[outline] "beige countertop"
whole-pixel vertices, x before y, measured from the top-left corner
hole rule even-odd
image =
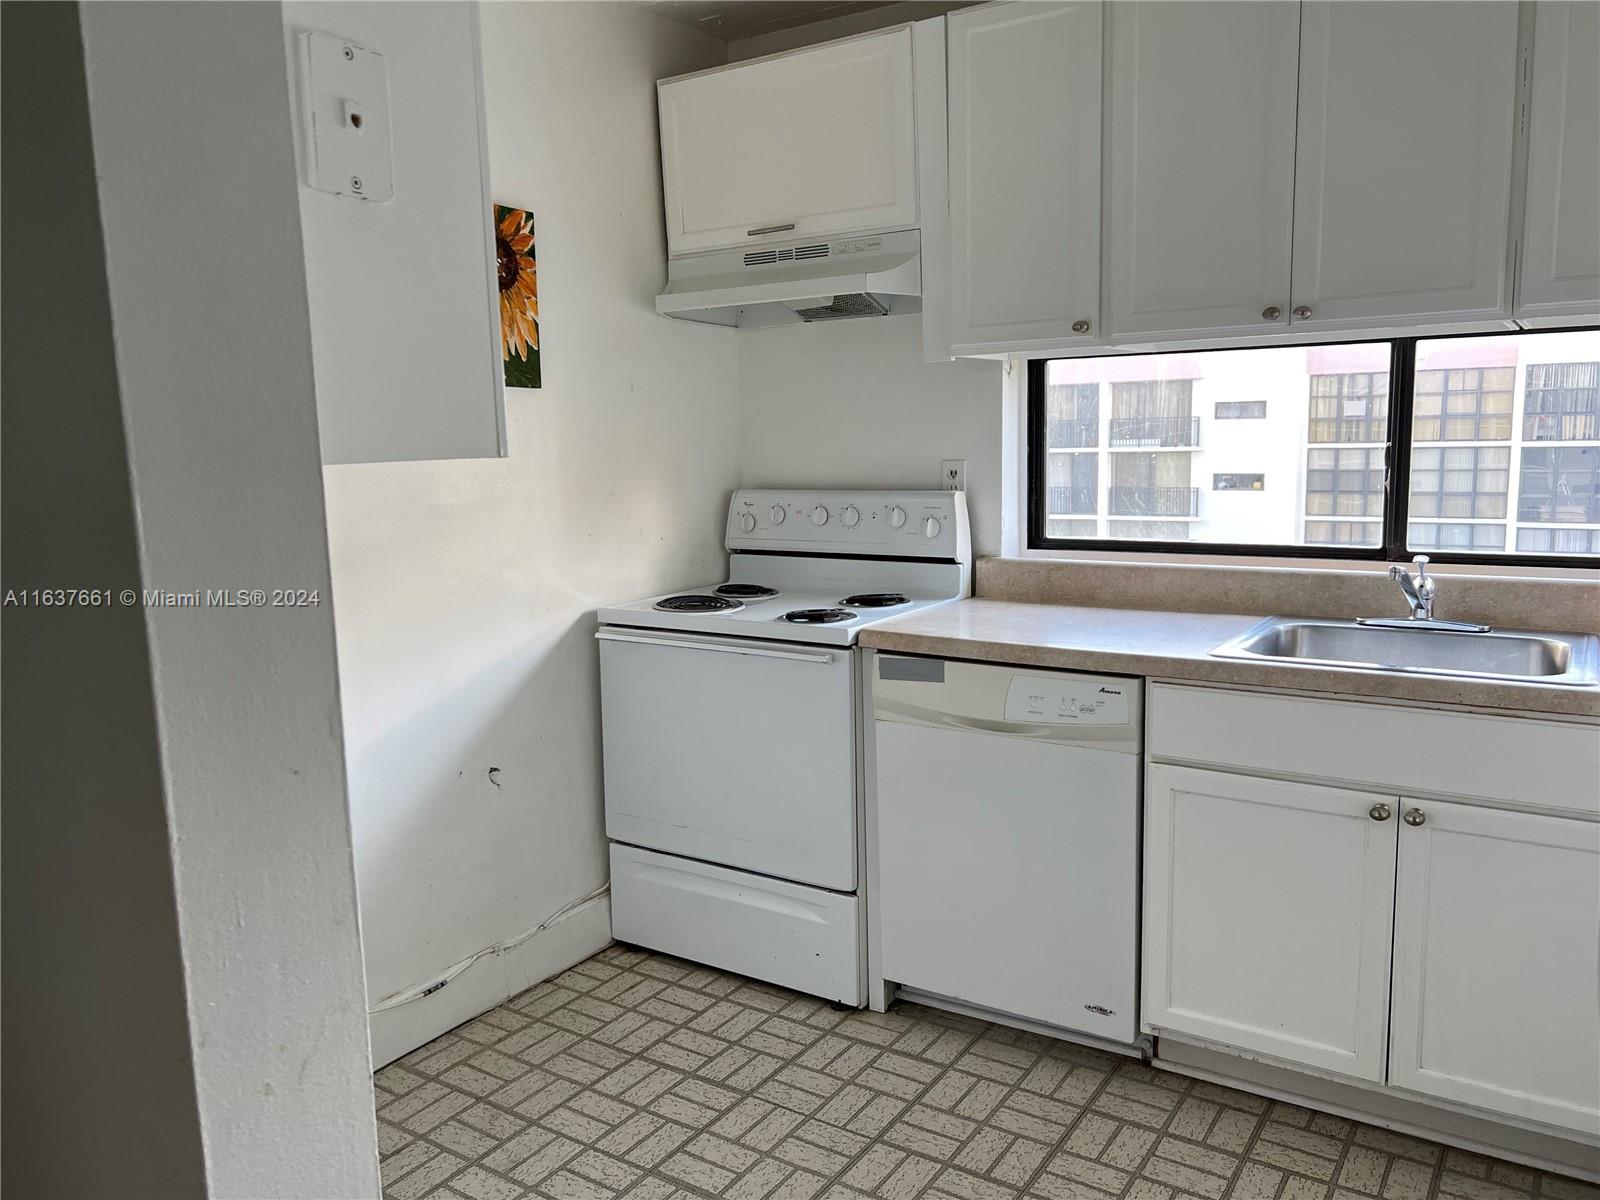
[[[1261,663],[1211,657],[1210,650],[1263,620],[1259,615],[1188,613],[1069,606],[972,598],[877,623],[862,632],[860,643],[867,648],[1019,665],[1136,675],[1156,679],[1198,682],[1466,707],[1496,712],[1600,718],[1600,690],[1279,663]]]

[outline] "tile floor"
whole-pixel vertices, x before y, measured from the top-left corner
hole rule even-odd
[[[835,1011],[824,1002],[707,968],[616,945],[378,1071],[375,1081],[386,1200],[688,1200],[695,1196],[727,1200],[1197,1200],[1600,1200],[1599,1188],[1193,1080],[1070,1044],[903,1003],[887,1015]]]

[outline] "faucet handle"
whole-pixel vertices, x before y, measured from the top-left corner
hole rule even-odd
[[[1432,595],[1436,582],[1427,574],[1427,566],[1430,560],[1428,555],[1423,554],[1415,555],[1412,561],[1417,568],[1416,585],[1419,592],[1424,595]]]

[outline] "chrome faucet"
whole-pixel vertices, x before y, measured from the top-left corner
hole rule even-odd
[[[1414,579],[1400,563],[1389,566],[1389,578],[1398,583],[1411,609],[1411,620],[1431,621],[1434,600],[1437,593],[1437,584],[1435,579],[1427,574],[1427,565],[1430,560],[1427,555],[1416,555],[1412,561],[1418,571]]]
[[[1490,632],[1490,626],[1463,622],[1440,620],[1433,617],[1433,607],[1437,592],[1437,580],[1427,573],[1428,555],[1416,555],[1412,560],[1418,571],[1414,577],[1400,564],[1392,564],[1388,569],[1389,578],[1399,584],[1411,611],[1409,618],[1359,618],[1356,623],[1360,625],[1393,628],[1403,627],[1452,632]]]

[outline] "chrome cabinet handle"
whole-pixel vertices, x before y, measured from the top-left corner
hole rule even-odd
[[[1072,333],[1081,334],[1089,333],[1092,324],[1087,320],[1080,319],[1073,322],[1071,326]]]
[[[1292,313],[1293,317],[1298,320],[1304,320],[1312,317],[1312,309],[1304,305],[1293,308]]]
[[[1373,820],[1381,822],[1386,821],[1392,816],[1392,809],[1388,804],[1382,803],[1376,803],[1369,810],[1369,815]]]
[[[757,236],[793,230],[796,228],[795,223],[786,223],[752,228],[747,231],[747,236]]]
[[[1424,812],[1418,808],[1413,808],[1405,813],[1403,817],[1404,822],[1408,825],[1414,827],[1422,826],[1425,822],[1426,818]]]
[[[1269,305],[1262,310],[1261,315],[1264,320],[1271,321],[1276,321],[1282,316],[1281,309],[1277,306],[1273,305]]]

